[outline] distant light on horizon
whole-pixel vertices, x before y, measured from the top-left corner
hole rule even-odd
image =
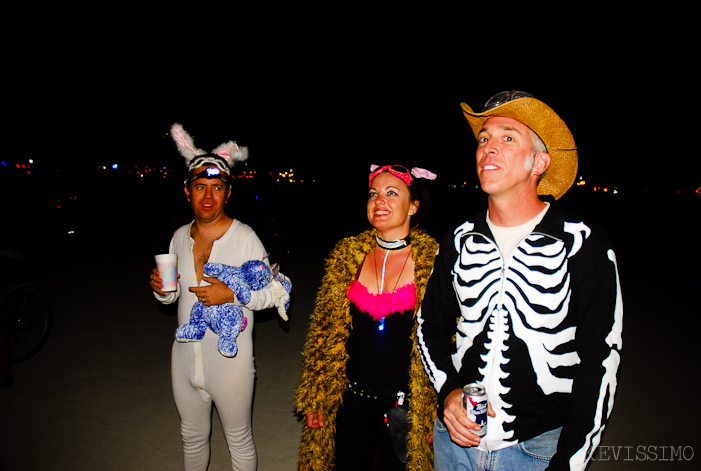
[[[112,169],[117,169],[118,167],[118,163],[117,165],[116,163],[112,165]]]

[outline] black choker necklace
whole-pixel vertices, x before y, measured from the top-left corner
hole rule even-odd
[[[376,236],[377,245],[384,249],[389,250],[396,250],[401,249],[410,245],[411,239],[408,234],[405,238],[392,241],[386,241],[382,239],[377,235]]]

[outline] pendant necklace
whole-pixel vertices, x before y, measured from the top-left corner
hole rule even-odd
[[[381,248],[385,248],[386,252],[383,262],[381,277],[381,281],[378,281],[376,256],[377,252],[375,249],[374,256],[376,277],[376,281],[379,295],[383,294],[386,269],[386,264],[390,251],[405,247],[410,243],[409,237],[396,241],[391,242],[391,244],[395,244],[398,242],[408,241],[406,245],[399,246],[389,249],[384,247],[378,242],[388,243],[377,236],[378,244]],[[412,251],[408,251],[404,264],[395,284],[394,291],[396,289],[409,257]],[[385,323],[385,316],[383,316],[379,322],[378,330],[383,331]]]

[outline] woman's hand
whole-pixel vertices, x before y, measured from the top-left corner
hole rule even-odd
[[[188,290],[192,292],[199,298],[197,299],[206,306],[218,305],[228,303],[233,303],[236,299],[232,290],[223,282],[215,278],[203,277],[203,280],[211,284],[210,286],[198,287],[192,287]]]
[[[318,428],[323,427],[324,423],[322,413],[306,413],[307,426],[314,429]]]

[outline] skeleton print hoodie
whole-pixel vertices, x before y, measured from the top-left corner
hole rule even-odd
[[[616,260],[609,237],[598,227],[566,211],[550,197],[550,206],[541,222],[519,243],[509,260],[503,259],[487,223],[485,211],[444,235],[418,318],[418,335],[422,360],[438,395],[439,415],[442,419],[443,403],[450,392],[472,382],[479,382],[485,386],[496,417],[489,417],[487,433],[478,447],[483,450],[498,450],[563,426],[557,450],[550,463],[551,469],[583,469],[597,446],[613,406],[622,341],[622,306]]]

